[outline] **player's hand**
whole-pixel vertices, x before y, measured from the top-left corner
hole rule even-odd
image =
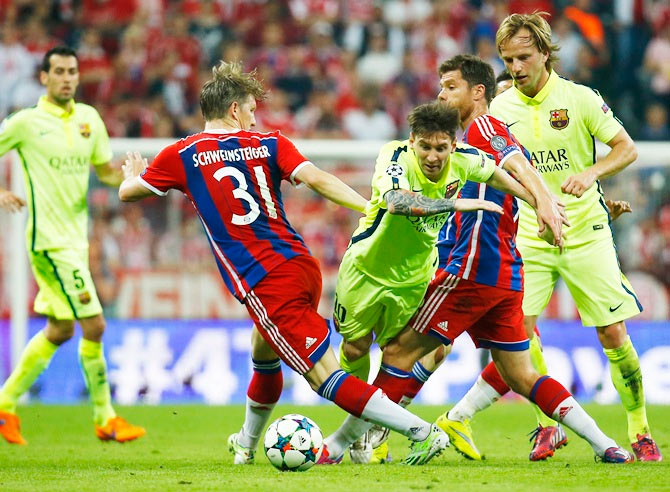
[[[454,202],[454,210],[457,211],[464,212],[482,210],[497,213],[503,215],[504,212],[501,206],[491,201],[480,199],[456,199]]]
[[[27,203],[21,198],[8,190],[0,190],[0,208],[10,212],[19,212]]]
[[[559,247],[559,253],[562,253],[563,251],[565,240],[565,235],[562,233],[561,237],[556,237],[551,229],[542,223],[537,233],[538,237],[546,242],[551,245]]]
[[[632,213],[632,209],[630,203],[626,201],[620,200],[612,201],[614,200],[606,200],[606,204],[609,211],[610,217],[612,221],[616,220],[618,217],[624,213]]]
[[[146,158],[142,158],[141,154],[138,152],[127,152],[127,158],[122,168],[124,179],[132,178],[138,176],[148,167],[148,163]]]
[[[593,185],[597,178],[596,174],[594,173],[592,169],[587,169],[587,170],[567,178],[562,185],[561,189],[564,193],[573,195],[579,198]]]

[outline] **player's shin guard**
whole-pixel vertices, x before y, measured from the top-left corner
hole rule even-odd
[[[335,403],[350,414],[337,431],[325,440],[333,457],[341,456],[352,443],[371,428],[372,424],[377,424],[394,430],[413,440],[419,441],[425,439],[430,432],[430,424],[422,420],[390,400],[379,388],[370,385],[348,374],[341,369],[332,373],[317,391],[319,395]]]
[[[29,342],[26,346],[17,365],[9,377],[5,382],[0,392],[0,409],[15,414],[17,401],[30,387],[37,378],[48,366],[50,361],[58,346],[50,342],[45,336],[43,331],[39,331]]]
[[[545,413],[572,430],[581,437],[588,441],[598,456],[602,456],[606,449],[617,446],[616,442],[604,434],[599,428],[595,422],[565,388],[558,382],[547,375],[539,377],[530,392],[529,399],[540,407]]]
[[[105,355],[102,349],[102,343],[96,342],[83,338],[79,340],[79,360],[89,396],[93,405],[93,420],[96,425],[103,426],[110,419],[117,417],[112,406],[112,394],[109,388],[109,381],[107,381],[107,364],[105,361]]]
[[[245,420],[241,431],[238,435],[238,442],[241,446],[252,449],[256,449],[258,442],[273,409],[280,397],[283,386],[283,376],[281,370],[280,360],[278,358],[273,360],[265,361],[252,360],[253,368],[253,374],[248,388],[245,412]]]
[[[341,368],[348,373],[364,381],[368,381],[370,369],[370,356],[369,352],[360,358],[353,361],[349,360],[346,356],[343,349],[344,345],[344,340],[339,348],[339,359]]]
[[[650,432],[647,420],[641,370],[638,356],[629,336],[625,342],[621,347],[614,349],[602,349],[610,362],[610,370],[613,383],[619,395],[627,414],[629,442],[637,442],[637,434],[644,435]]]
[[[540,375],[547,375],[547,370],[546,363],[544,359],[539,333],[536,326],[535,331],[535,336],[530,340],[529,353],[531,360],[533,366]],[[532,406],[535,413],[538,424],[544,427],[556,426],[556,422],[545,414],[537,405],[533,404]]]
[[[492,361],[487,366],[474,384],[457,404],[448,412],[448,419],[462,422],[471,419],[478,412],[488,407],[496,401],[505,393],[509,391],[509,387],[503,381]]]

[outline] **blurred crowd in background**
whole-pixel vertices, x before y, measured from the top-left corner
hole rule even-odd
[[[247,69],[256,69],[271,93],[257,111],[258,129],[278,129],[293,138],[388,140],[407,137],[406,114],[417,104],[434,99],[438,90],[437,68],[443,60],[463,52],[475,53],[492,64],[497,74],[504,68],[495,51],[495,34],[500,21],[511,12],[549,12],[555,40],[560,46],[558,73],[599,90],[636,140],[670,141],[670,0],[145,0],[0,0],[0,118],[16,109],[34,105],[43,91],[36,77],[43,54],[54,45],[67,44],[77,49],[80,65],[80,86],[77,99],[97,107],[112,137],[181,137],[201,130],[203,122],[198,107],[198,92],[218,60],[241,61]],[[119,271],[152,268],[211,269],[215,266],[198,220],[189,204],[180,198],[173,203],[180,208],[176,223],[167,216],[164,204],[120,206],[113,191],[94,185],[91,194],[91,265],[103,304],[113,305]],[[645,271],[670,285],[670,169],[658,168],[604,183],[608,198],[631,200],[635,214],[614,223],[623,269]],[[359,217],[330,205],[307,191],[290,191],[286,197],[286,211],[326,270],[335,270]],[[365,180],[357,179],[362,194],[370,194]],[[370,176],[373,162],[364,174]],[[337,168],[346,173],[346,163]]]

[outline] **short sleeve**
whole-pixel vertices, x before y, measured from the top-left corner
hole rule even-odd
[[[21,140],[21,117],[16,113],[4,119],[0,125],[0,155],[3,155],[10,150],[19,147]]]
[[[166,195],[168,190],[172,188],[185,192],[185,175],[181,159],[175,145],[170,145],[162,150],[154,159],[150,165],[143,171],[139,178],[141,183],[147,188],[156,194],[162,196]]]
[[[581,87],[583,93],[580,99],[580,105],[584,114],[584,120],[588,131],[602,142],[606,143],[616,136],[623,127],[619,120],[614,116],[613,112],[605,102],[598,92],[587,87]]]
[[[410,189],[408,177],[408,167],[410,147],[408,143],[396,141],[385,145],[380,151],[377,158],[373,180],[373,186],[378,192],[380,197],[383,197],[385,193],[391,190],[402,189]]]
[[[463,181],[485,182],[488,181],[495,171],[496,163],[494,159],[489,155],[471,146],[463,146],[459,145],[455,151],[464,161],[464,165],[458,166],[454,166],[454,170],[460,173]]]
[[[277,132],[277,146],[276,161],[281,173],[282,180],[290,181],[293,185],[298,184],[295,178],[300,169],[306,165],[312,164],[307,158],[300,153],[291,140]]]
[[[522,154],[522,150],[510,133],[505,124],[501,121],[488,115],[482,115],[474,120],[472,124],[466,129],[465,136],[465,142],[491,155],[495,160],[497,165],[501,167],[507,159],[516,154]]]
[[[111,161],[113,155],[111,149],[109,137],[104,123],[98,113],[96,112],[94,121],[96,127],[94,130],[95,141],[93,151],[91,157],[91,162],[94,166],[103,164]]]

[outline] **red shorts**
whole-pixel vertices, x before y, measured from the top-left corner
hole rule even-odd
[[[303,374],[309,371],[328,349],[330,330],[329,323],[317,313],[322,287],[321,273],[317,261],[311,256],[299,255],[271,270],[248,294],[245,299],[245,304],[261,335],[283,361],[298,373]]]
[[[522,308],[523,292],[488,286],[458,277],[440,269],[429,285],[422,305],[408,324],[418,332],[435,336],[447,345],[451,343],[466,330],[477,347],[486,348],[493,348],[510,351],[521,351],[529,348],[529,341],[523,325],[523,312]]]

